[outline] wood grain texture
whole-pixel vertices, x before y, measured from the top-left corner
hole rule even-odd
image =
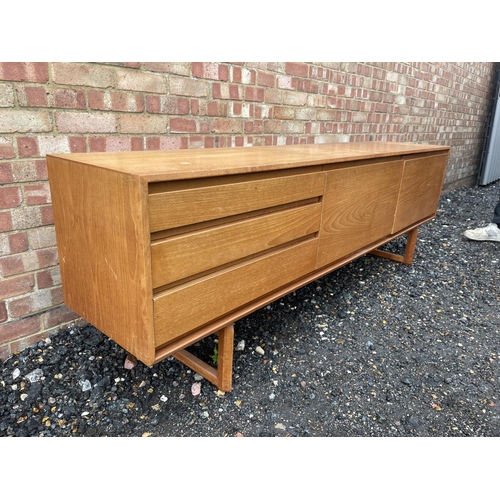
[[[251,172],[275,171],[292,168],[375,158],[380,158],[432,151],[449,152],[449,146],[442,146],[389,142],[358,142],[354,143],[316,144],[285,146],[263,146],[190,150],[87,153],[56,156],[77,162],[143,177],[147,182],[156,182],[180,179],[206,178],[216,176],[240,174]]]
[[[154,297],[155,339],[158,347],[183,335],[192,330],[217,319],[248,303],[313,271],[315,266],[317,247],[317,238],[231,268],[168,291]]]
[[[419,158],[405,161],[398,206],[395,218],[393,232],[398,231],[411,224],[427,217],[435,215],[440,196],[447,163],[447,154]]]
[[[323,205],[322,225],[320,235],[317,268],[323,267],[334,261],[370,244],[391,233],[393,225],[403,165],[401,160],[335,170],[328,172]]]
[[[300,200],[304,200],[322,195],[324,188],[324,172],[313,173],[294,176],[288,176],[263,179],[182,190],[170,191],[162,193],[154,193],[149,195],[150,218],[150,228],[151,232],[222,218],[237,214],[241,214],[269,207],[277,206]]]
[[[312,204],[272,213],[181,235],[153,242],[151,247],[153,289],[205,271],[206,271],[273,248],[319,231],[321,208],[320,202]]]
[[[147,187],[137,178],[115,172],[81,166],[77,167],[63,160],[49,159],[48,165],[64,299],[65,304],[134,355],[147,362],[154,360],[152,314],[152,291],[150,273],[149,237],[143,200],[147,198]]]

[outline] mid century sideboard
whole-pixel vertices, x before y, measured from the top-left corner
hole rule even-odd
[[[419,225],[435,217],[450,147],[403,143],[365,142],[354,143],[190,150],[47,155],[47,159],[65,304],[148,366],[173,355],[224,391],[231,391],[234,334],[233,323],[239,319],[368,252],[411,264]],[[218,362],[216,369],[190,353],[186,348],[210,334],[219,335]],[[396,255],[376,249],[402,234],[408,234],[405,255]]]

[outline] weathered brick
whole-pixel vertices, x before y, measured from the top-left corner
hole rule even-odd
[[[255,70],[250,70],[246,68],[240,67],[232,67],[232,76],[231,81],[248,85],[255,85],[256,81],[256,74]]]
[[[72,150],[70,146],[70,139],[66,136],[40,136],[38,139],[38,148],[40,156],[44,157],[48,154],[64,154],[72,152],[78,152]]]
[[[119,116],[119,125],[121,133],[146,134],[159,134],[166,133],[168,121],[167,117],[156,115],[152,116],[144,115],[132,115],[124,114]]]
[[[81,64],[71,63],[52,63],[53,81],[58,84],[84,86],[89,87],[108,88],[114,86],[116,78],[116,69],[107,67],[100,65]]]
[[[216,80],[227,81],[229,77],[229,73],[227,65],[221,65],[217,63],[199,62],[193,62],[191,65],[192,71],[192,75],[197,78],[203,78],[207,79]]]
[[[40,316],[33,316],[27,318],[11,321],[0,325],[0,343],[2,343],[21,338],[40,331]]]
[[[111,105],[111,109],[114,111],[139,112],[144,111],[144,99],[142,95],[138,94],[134,94],[122,92],[110,92]]]
[[[39,289],[49,288],[61,284],[61,280],[60,269],[59,267],[55,267],[50,269],[45,269],[37,273],[36,276],[37,285]]]
[[[189,76],[191,69],[191,63],[187,62],[154,62],[150,63],[144,63],[144,68],[149,71],[165,73],[170,73],[179,75],[184,76]]]
[[[293,90],[297,87],[296,78],[289,76],[279,75],[277,78],[277,87],[282,89],[286,89]]]
[[[45,205],[47,206],[43,206],[39,207],[41,216],[41,220],[43,226],[44,225],[54,224],[54,219],[53,210],[51,205]]]
[[[285,91],[287,92],[283,92],[283,104],[288,105],[300,106],[304,106],[307,102],[308,94],[300,92],[289,92]]]
[[[282,97],[283,93],[281,90],[275,89],[265,89],[264,94],[264,102],[268,104],[281,104],[282,102]]]
[[[117,70],[116,75],[116,88],[125,90],[129,90],[141,92],[154,93],[163,94],[166,90],[166,81],[165,76],[161,75],[137,71]]]
[[[264,101],[264,89],[256,87],[246,87],[245,90],[245,99],[251,101],[265,102]]]
[[[73,136],[68,138],[70,151],[69,152],[73,153],[77,153],[86,152],[86,141],[85,137],[77,136]],[[40,146],[42,149],[42,145],[39,140]]]
[[[6,320],[7,322],[8,316],[5,301],[1,301],[3,302],[0,302],[0,323],[4,323]]]
[[[0,211],[0,232],[4,232],[12,230],[12,218],[11,211]]]
[[[117,116],[109,113],[70,112],[56,112],[56,125],[59,132],[64,133],[105,133],[116,132],[117,126]]]
[[[19,187],[15,186],[10,187],[0,187],[0,209],[12,208],[16,207],[20,205],[22,201]]]
[[[46,160],[36,160],[35,163],[36,179],[37,181],[48,180],[48,173],[47,164]]]
[[[28,241],[26,232],[18,232],[10,234],[0,234],[0,256],[13,254],[26,251],[28,248]]]
[[[41,62],[5,62],[0,64],[0,80],[20,81],[31,82],[48,82],[48,64]]]
[[[13,158],[17,155],[13,146],[13,140],[9,138],[4,138],[0,137],[0,159],[8,159]],[[0,172],[0,183],[1,181],[1,176],[2,174]]]
[[[35,157],[39,156],[38,141],[38,137],[17,137],[17,145],[19,157],[24,158]]]
[[[257,84],[261,86],[272,87],[274,87],[276,78],[274,74],[265,72],[263,71],[258,71],[257,76]]]
[[[185,132],[197,132],[197,124],[196,120],[192,119],[183,118],[179,118],[171,117],[170,120],[170,132],[174,133]]]
[[[177,95],[196,97],[204,97],[208,96],[208,83],[204,81],[177,77],[172,75],[169,80],[169,88],[170,94]]]
[[[0,107],[14,107],[14,89],[13,85],[9,84],[1,83],[0,86]]]
[[[294,119],[295,115],[295,111],[294,108],[290,107],[274,106],[273,111],[273,118],[276,119],[282,119],[289,120]]]
[[[40,207],[34,206],[28,207],[24,207],[16,208],[11,210],[12,218],[12,227],[16,230],[36,227],[42,225],[42,220],[41,211]]]
[[[285,69],[287,74],[292,75],[303,77],[307,77],[309,74],[309,67],[307,64],[299,62],[287,62],[285,65]]]
[[[244,121],[237,119],[224,119],[214,118],[210,123],[210,131],[213,133],[231,133],[229,134],[242,133],[243,131],[243,127]]]
[[[12,278],[0,280],[0,300],[20,295],[32,291],[34,286],[34,277],[32,273],[28,275],[18,276]]]
[[[183,98],[163,96],[146,96],[146,107],[148,112],[153,113],[161,113],[173,115],[182,115],[189,114],[189,98]]]
[[[46,132],[51,131],[52,127],[48,111],[18,110],[15,109],[5,110],[0,109],[0,130],[4,133],[11,133]]]
[[[42,323],[44,328],[51,328],[58,325],[74,321],[74,320],[78,319],[78,315],[73,311],[66,306],[62,305],[49,310],[41,315]]]
[[[217,83],[213,83],[212,88],[212,94],[215,99],[226,99],[237,100],[241,99],[240,94],[240,88],[237,84]]]
[[[28,231],[29,244],[31,249],[39,249],[57,245],[56,244],[55,230],[54,226],[45,226],[37,228]]]
[[[84,109],[86,106],[85,92],[83,90],[73,89],[57,89],[54,93],[54,102],[56,107],[61,108],[80,109]]]
[[[24,86],[18,90],[18,96],[19,102],[21,106],[34,107],[48,107],[48,93],[45,87],[37,86]]]

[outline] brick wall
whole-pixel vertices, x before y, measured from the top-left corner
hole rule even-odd
[[[445,190],[475,182],[495,81],[494,63],[104,63],[38,63],[0,63],[0,360],[19,350],[78,318],[62,304],[62,294],[45,157],[49,153],[227,147],[380,140],[415,142],[450,145],[452,149],[445,184]]]

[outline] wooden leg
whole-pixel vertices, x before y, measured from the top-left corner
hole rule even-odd
[[[409,265],[412,263],[418,235],[418,228],[414,228],[407,233],[407,241],[404,256],[376,249],[369,252],[374,255],[386,258]]]
[[[210,382],[217,386],[221,391],[230,392],[232,388],[232,371],[234,343],[234,325],[231,324],[216,332],[219,338],[218,355],[217,370],[185,349],[180,349],[172,353],[174,357],[198,373]]]

